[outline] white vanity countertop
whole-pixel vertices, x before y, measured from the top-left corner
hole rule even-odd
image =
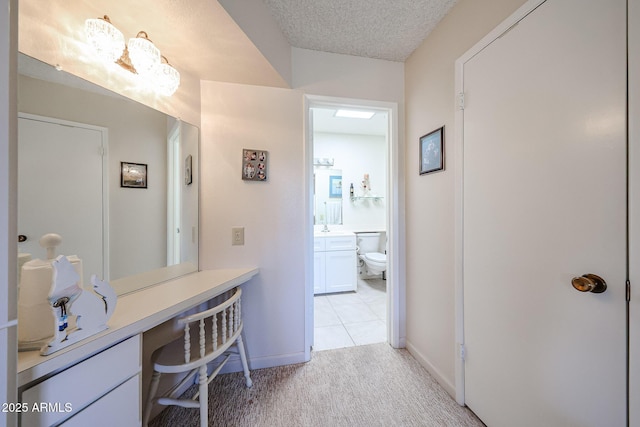
[[[350,236],[354,236],[354,232],[340,230],[336,230],[334,231],[324,232],[318,231],[314,232],[314,238],[323,237],[337,237]]]
[[[41,356],[39,351],[18,352],[18,383],[19,387],[44,376],[60,371],[68,366],[130,337],[150,329],[197,305],[249,280],[259,272],[258,268],[249,268],[205,270],[152,286],[118,298],[115,311],[108,323],[108,329],[48,356]]]

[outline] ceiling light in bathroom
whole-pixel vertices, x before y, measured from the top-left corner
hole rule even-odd
[[[346,109],[340,109],[335,112],[335,117],[350,118],[354,118],[369,119],[375,115],[375,112],[371,111],[366,111]]]

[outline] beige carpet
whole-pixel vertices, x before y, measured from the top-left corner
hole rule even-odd
[[[251,372],[254,387],[247,389],[244,385],[244,378],[241,373],[221,375],[210,384],[209,426],[265,427],[296,426],[364,426],[481,426],[485,425],[470,411],[458,405],[417,362],[406,350],[395,350],[386,343],[315,352],[310,363],[255,370]],[[153,421],[151,426],[199,426],[198,410],[168,407]],[[196,391],[194,386],[184,394],[190,396]]]

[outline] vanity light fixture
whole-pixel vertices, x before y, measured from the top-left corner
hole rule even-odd
[[[169,96],[176,92],[180,82],[180,76],[177,70],[170,65],[165,56],[161,56],[161,61],[152,71],[154,74],[153,79],[156,83],[158,92],[164,95]]]
[[[354,118],[369,119],[373,117],[376,113],[373,111],[366,111],[346,109],[340,109],[335,112],[335,117],[348,118]]]
[[[130,38],[127,46],[130,60],[137,73],[141,75],[146,75],[152,72],[154,68],[160,64],[161,58],[160,52],[149,38],[146,32],[140,31],[135,38]]]
[[[85,22],[85,31],[87,39],[97,52],[99,56],[109,62],[116,62],[122,55],[126,46],[124,36],[116,27],[112,25],[108,16],[104,14],[104,18],[88,19]]]
[[[172,95],[180,85],[180,73],[170,65],[167,60],[149,38],[145,31],[140,31],[135,38],[130,38],[128,44],[125,44],[123,35],[111,22],[108,16],[104,14],[104,18],[90,19],[85,20],[85,31],[87,39],[101,57],[108,62],[115,62],[127,70],[142,77],[159,93],[166,96]]]

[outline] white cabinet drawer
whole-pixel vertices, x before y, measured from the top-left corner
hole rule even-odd
[[[355,250],[356,246],[356,239],[355,235],[347,235],[345,236],[319,236],[314,237],[314,251],[317,252],[326,251],[349,250]]]
[[[138,426],[141,424],[140,385],[140,376],[136,375],[127,381],[62,424],[65,427],[84,427],[88,426],[97,427],[128,426]]]
[[[22,414],[22,426],[47,426],[57,423],[84,408],[141,371],[140,337],[137,335],[79,363],[26,390],[22,394],[21,402],[28,404],[30,409],[35,404],[45,403],[55,405],[64,409],[39,412],[30,411]],[[64,410],[70,406],[71,412]]]
[[[342,237],[329,237],[325,238],[325,251],[350,250],[355,250],[356,246],[356,241],[355,236],[346,236]]]

